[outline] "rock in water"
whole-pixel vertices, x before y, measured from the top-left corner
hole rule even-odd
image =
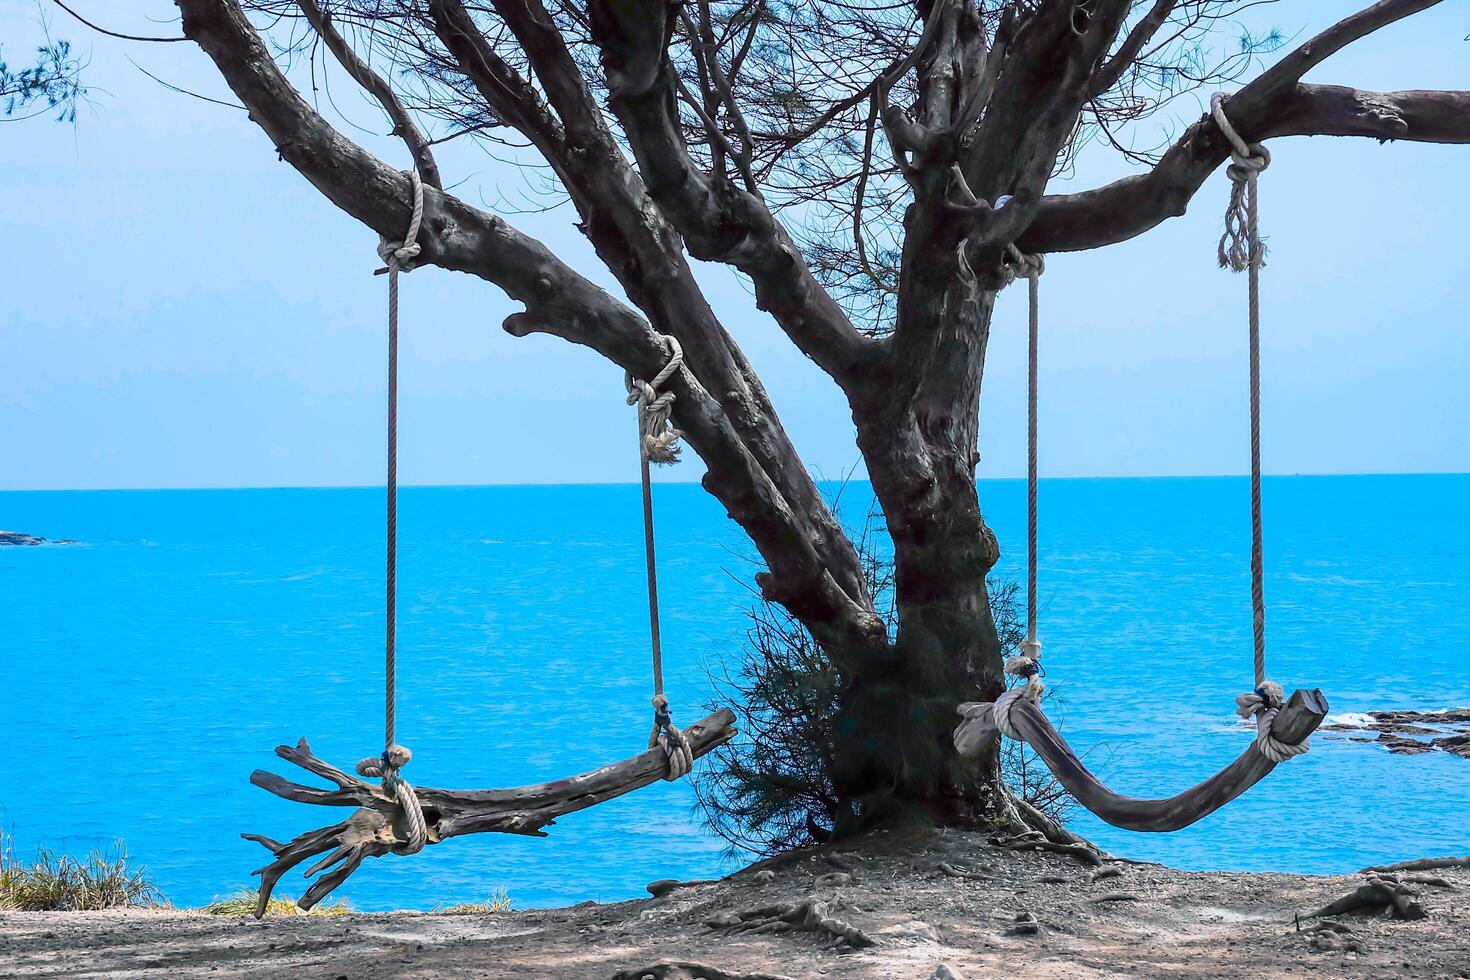
[[[34,546],[46,543],[45,538],[16,531],[0,530],[0,546]]]
[[[1435,751],[1431,745],[1414,739],[1386,732],[1381,732],[1377,741],[1391,752],[1397,754],[1419,754]]]
[[[1470,734],[1433,739],[1432,744],[1442,750],[1470,760]]]

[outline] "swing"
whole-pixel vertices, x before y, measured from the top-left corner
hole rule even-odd
[[[379,250],[388,278],[388,389],[385,686],[385,746],[383,754],[360,761],[353,776],[315,756],[304,738],[295,746],[277,746],[275,755],[335,784],[331,790],[296,783],[268,771],[256,770],[249,781],[275,795],[295,802],[357,808],[345,821],[305,833],[285,843],[255,833],[241,836],[269,848],[275,860],[252,873],[261,878],[256,917],[262,917],[281,875],[309,858],[326,855],[305,871],[307,879],[321,873],[296,904],[309,910],[349,877],[369,857],[413,853],[452,837],[471,833],[496,832],[538,836],[557,818],[629,793],[663,778],[673,781],[689,773],[695,760],[734,737],[734,713],[724,708],[681,731],[673,725],[663,681],[656,575],[650,464],[677,462],[679,431],[670,422],[674,392],[658,390],[681,369],[682,351],[675,338],[664,336],[671,355],[665,367],[647,382],[626,374],[627,402],[637,410],[654,694],[654,718],[647,751],[631,758],[562,780],[507,789],[447,790],[411,786],[400,774],[412,755],[396,741],[396,551],[398,274],[408,270],[421,249],[417,239],[423,213],[423,187],[417,170],[409,171],[413,197],[412,218],[403,242],[380,242]],[[377,786],[357,776],[381,779]]]
[[[1297,691],[1286,700],[1281,687],[1266,678],[1260,468],[1259,329],[1259,271],[1265,257],[1257,226],[1257,176],[1270,162],[1264,146],[1245,144],[1225,115],[1223,93],[1212,98],[1211,115],[1232,146],[1232,191],[1219,251],[1220,266],[1248,272],[1252,551],[1251,558],[1255,689],[1236,698],[1239,716],[1256,718],[1257,737],[1239,758],[1205,781],[1168,799],[1134,799],[1112,792],[1091,773],[1041,711],[1041,646],[1037,639],[1037,416],[1038,282],[1045,265],[1041,256],[1027,256],[1011,245],[1011,268],[1029,281],[1027,631],[1021,654],[1007,661],[1004,671],[1025,681],[993,702],[960,704],[963,720],[954,732],[955,747],[963,756],[977,756],[1002,735],[1027,742],[1068,792],[1097,817],[1126,830],[1167,833],[1188,826],[1240,796],[1284,760],[1308,751],[1308,737],[1325,719],[1329,704],[1320,690]]]

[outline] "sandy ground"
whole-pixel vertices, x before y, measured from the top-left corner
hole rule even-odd
[[[1470,868],[1400,874],[1429,914],[1418,922],[1348,914],[1333,919],[1352,931],[1333,936],[1298,930],[1296,921],[1366,882],[1366,876],[1336,877],[1183,873],[1153,865],[1112,864],[1104,875],[1063,855],[1001,851],[976,834],[947,833],[905,843],[879,836],[838,852],[812,852],[751,868],[720,882],[684,886],[656,899],[558,909],[475,915],[366,914],[341,917],[221,918],[183,910],[82,913],[0,913],[0,976],[90,978],[274,977],[313,978],[554,978],[558,980],[693,980],[837,977],[929,980],[942,965],[960,978],[1289,976],[1470,978]],[[739,912],[812,898],[824,900],[830,917],[860,930],[877,945],[856,950],[804,929],[737,933],[709,922],[733,922]],[[1017,923],[1024,912],[1035,916],[1036,927]],[[953,877],[940,863],[974,877]]]

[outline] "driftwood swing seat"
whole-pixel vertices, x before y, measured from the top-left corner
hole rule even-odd
[[[1038,281],[1045,268],[1044,257],[1023,254],[1012,244],[1010,254],[1012,274],[1028,279],[1029,313],[1028,414],[1027,631],[1020,654],[1006,662],[1005,672],[1025,681],[993,701],[959,705],[963,720],[953,734],[958,753],[978,757],[1002,735],[1027,742],[1059,782],[1081,805],[1109,824],[1133,831],[1170,832],[1189,826],[1240,796],[1285,760],[1308,751],[1308,736],[1320,726],[1329,709],[1321,690],[1298,691],[1286,700],[1280,686],[1266,679],[1264,578],[1260,456],[1259,273],[1265,255],[1257,225],[1257,177],[1270,162],[1265,147],[1243,142],[1224,112],[1226,97],[1218,93],[1211,102],[1211,115],[1232,146],[1232,192],[1218,254],[1220,266],[1248,273],[1250,426],[1251,580],[1254,644],[1255,690],[1235,698],[1239,715],[1256,719],[1257,737],[1235,761],[1205,781],[1167,799],[1134,799],[1112,792],[1093,775],[1048,720],[1041,707],[1041,645],[1037,639],[1038,454],[1037,423],[1039,303]]]
[[[413,852],[413,829],[406,824],[406,811],[396,795],[317,758],[304,738],[295,746],[278,746],[276,755],[336,785],[334,790],[302,785],[268,771],[256,770],[249,781],[275,795],[296,802],[358,809],[342,822],[310,831],[284,843],[256,834],[242,835],[270,849],[276,860],[253,873],[261,877],[257,915],[262,914],[279,879],[292,868],[319,855],[327,855],[304,873],[310,878],[323,871],[297,903],[309,910],[351,875],[367,857]],[[425,844],[436,844],[455,836],[491,832],[538,836],[557,819],[644,787],[670,774],[670,760],[662,747],[654,747],[629,759],[561,780],[507,789],[449,790],[419,787],[413,790],[424,818]],[[682,730],[694,757],[698,758],[726,742],[735,735],[733,712],[723,709]]]
[[[662,779],[675,780],[689,773],[695,760],[734,737],[734,713],[723,708],[682,731],[673,724],[663,681],[656,574],[650,463],[676,463],[681,433],[670,424],[673,393],[659,388],[682,368],[682,349],[675,338],[663,337],[671,355],[663,370],[647,381],[626,376],[627,402],[637,413],[653,679],[653,724],[645,753],[566,779],[509,789],[461,790],[414,788],[401,775],[412,754],[396,742],[396,555],[398,276],[419,254],[418,236],[423,212],[422,180],[411,170],[412,218],[403,242],[381,242],[379,252],[388,273],[388,405],[386,561],[385,710],[384,752],[358,762],[356,777],[316,757],[304,738],[295,746],[277,746],[276,755],[336,785],[333,790],[309,786],[257,769],[250,782],[285,800],[318,805],[357,808],[346,820],[305,833],[285,843],[252,832],[241,836],[269,848],[275,860],[253,873],[261,878],[256,917],[263,916],[278,880],[305,860],[325,855],[304,872],[307,879],[320,875],[296,904],[309,910],[355,872],[365,859],[390,854],[410,855],[456,835],[493,832],[538,836],[559,817],[616,798]],[[378,785],[357,776],[381,777]]]

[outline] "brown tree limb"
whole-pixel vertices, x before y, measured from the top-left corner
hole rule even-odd
[[[333,24],[329,13],[323,11],[316,0],[297,0],[298,5],[308,21],[349,76],[377,100],[393,124],[392,134],[400,137],[408,147],[424,183],[439,190],[443,189],[442,179],[428,140],[387,81],[359,56]]]
[[[687,369],[670,378],[678,423],[709,469],[706,484],[748,532],[770,567],[768,592],[817,630],[874,643],[883,626],[872,613],[854,552],[782,432],[778,434],[763,389],[732,383],[716,390],[738,405],[730,412]],[[507,319],[505,329],[516,335],[542,331],[590,347],[636,376],[651,377],[668,357],[665,343],[640,315],[561,262],[539,242],[446,193],[426,191],[422,262],[470,273],[498,285],[527,308]],[[185,32],[199,43],[285,159],[337,206],[388,238],[401,234],[409,219],[408,179],[335,131],[290,85],[235,0],[180,0]],[[764,460],[753,457],[731,417],[741,418],[748,429],[765,427]],[[737,350],[724,352],[734,372],[755,376]],[[667,281],[651,277],[645,265],[643,289],[666,292]]]
[[[313,857],[326,855],[304,873],[309,878],[326,870],[297,903],[309,910],[351,875],[364,860],[402,850],[408,839],[398,803],[380,787],[348,774],[315,757],[304,738],[295,746],[277,746],[276,755],[336,784],[336,790],[325,790],[293,782],[271,772],[256,770],[250,782],[283,799],[316,805],[358,807],[345,821],[302,834],[286,844],[258,834],[241,835],[270,849],[275,860],[253,873],[262,878],[256,917],[262,916],[275,886],[287,871]],[[652,748],[630,759],[562,780],[510,789],[461,791],[417,787],[417,795],[428,825],[430,846],[460,835],[489,832],[544,836],[542,829],[557,819],[646,786],[667,775],[669,761],[662,749]],[[722,709],[683,730],[696,757],[708,753],[734,736],[734,713]]]
[[[675,111],[677,93],[667,49],[673,28],[671,8],[660,0],[595,0],[590,6],[592,32],[600,47],[614,111],[621,122],[649,194],[678,231],[695,257],[733,266],[753,279],[758,306],[772,315],[794,343],[846,389],[861,384],[880,345],[858,333],[841,308],[814,278],[794,240],[759,198],[719,177],[704,173],[689,154]]]
[[[1178,4],[1178,0],[1155,0],[1153,7],[1130,31],[1115,53],[1100,67],[1091,80],[1087,92],[1087,98],[1095,98],[1114,86],[1139,56],[1143,48],[1162,26]]]
[[[1342,48],[1394,22],[1438,4],[1442,0],[1383,0],[1330,26],[1294,50],[1230,97],[1227,114],[1244,139],[1254,142],[1287,135],[1353,135],[1435,142],[1470,141],[1470,92],[1362,92],[1346,87],[1301,84],[1302,75]],[[1151,171],[1081,193],[1045,196],[1016,244],[1029,253],[1091,249],[1135,237],[1170,217],[1181,215],[1209,174],[1229,157],[1229,144],[1207,113],[1175,142]]]
[[[1190,200],[1213,171],[1229,157],[1229,145],[1207,115],[1188,129],[1151,171],[1076,194],[1045,196],[1035,218],[1016,243],[1023,251],[1043,253],[1092,249],[1130,239],[1185,211]],[[1369,92],[1342,86],[1299,84],[1265,104],[1245,99],[1249,85],[1226,103],[1233,124],[1245,139],[1254,143],[1285,136],[1365,136],[1379,139],[1442,143],[1470,143],[1470,91],[1432,91]]]
[[[629,296],[660,332],[677,337],[685,350],[685,364],[726,417],[724,423],[742,449],[727,445],[711,453],[684,417],[691,407],[676,401],[675,416],[710,469],[705,484],[749,534],[771,569],[758,578],[766,595],[783,603],[817,635],[839,636],[871,645],[882,633],[864,585],[856,552],[811,478],[785,432],[761,382],[708,303],[685,258],[679,236],[658,211],[606,125],[559,31],[539,0],[502,0],[496,7],[521,46],[565,129],[565,138],[543,147],[543,154],[560,176],[582,220],[580,227]],[[493,110],[502,113],[508,68],[500,61],[459,0],[432,0],[430,10],[440,39]],[[526,322],[522,326],[587,342],[544,322]]]

